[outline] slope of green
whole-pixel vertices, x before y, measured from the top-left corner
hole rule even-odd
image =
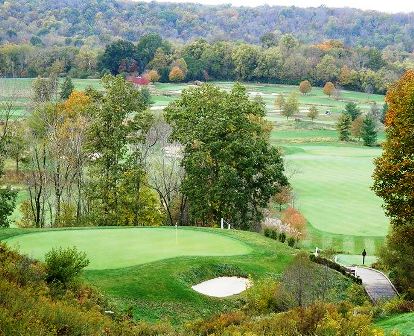
[[[382,328],[386,331],[387,336],[394,330],[398,330],[401,334],[401,336],[410,336],[414,335],[414,312],[410,312],[412,313],[407,313],[390,317],[379,321],[375,325]]]
[[[129,236],[136,232],[165,231],[165,234],[172,233],[164,246],[146,244],[146,250],[134,251],[130,258],[135,258],[135,266],[113,269],[87,269],[84,274],[85,279],[109,296],[118,307],[130,311],[137,319],[154,320],[169,318],[177,323],[202,316],[206,316],[240,306],[240,295],[221,299],[204,296],[192,290],[191,286],[199,282],[222,275],[239,275],[260,278],[271,276],[278,277],[295,254],[296,250],[256,233],[231,230],[196,228],[180,228],[181,234],[191,235],[195,241],[187,241],[188,245],[192,245],[199,249],[199,245],[210,244],[212,249],[201,255],[171,255],[165,259],[140,264],[136,261],[142,260],[144,253],[158,255],[171,250],[175,243],[174,228],[84,228],[77,230],[80,236],[91,233],[99,237],[100,232],[106,231],[112,235],[114,242],[104,247],[102,258],[92,254],[87,254],[92,263],[97,259],[114,260],[113,254],[131,251]],[[29,242],[33,236],[49,234],[52,240],[56,237],[55,233],[69,234],[75,231],[70,229],[36,229],[32,230],[18,229],[0,229],[0,239],[8,239],[8,242],[26,238]],[[226,249],[228,253],[216,251],[214,241],[225,242],[224,246],[218,247]],[[89,235],[89,249],[95,249],[96,239]],[[54,243],[45,242],[49,247]],[[200,240],[212,240],[212,242],[204,242]],[[117,244],[117,250],[112,247]]]

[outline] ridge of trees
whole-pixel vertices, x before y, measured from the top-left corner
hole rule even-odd
[[[272,44],[275,35],[290,33],[300,40],[309,43],[318,43],[328,39],[337,39],[354,46],[363,45],[382,49],[390,45],[395,45],[411,53],[414,43],[414,36],[412,32],[414,25],[414,14],[390,14],[346,8],[328,8],[324,6],[314,8],[282,7],[284,6],[234,7],[229,5],[207,6],[196,4],[150,3],[113,0],[92,1],[66,0],[62,1],[42,0],[14,0],[0,2],[0,40],[4,43],[19,43],[27,41],[36,46],[68,45],[73,46],[101,46],[118,39],[123,39],[137,42],[145,32],[154,32],[174,41],[187,42],[201,37],[211,41],[225,39],[267,45]]]

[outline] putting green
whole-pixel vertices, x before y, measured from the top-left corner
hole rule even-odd
[[[169,258],[187,256],[226,256],[247,254],[251,252],[251,248],[241,241],[222,235],[218,229],[216,234],[199,230],[167,228],[111,228],[104,229],[57,230],[26,234],[10,238],[6,241],[9,246],[16,247],[22,252],[34,258],[42,260],[45,254],[53,248],[75,246],[80,250],[86,252],[90,262],[88,269],[111,269],[122,268]]]

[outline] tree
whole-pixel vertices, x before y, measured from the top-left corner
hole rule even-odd
[[[360,141],[362,134],[362,129],[364,121],[365,118],[362,116],[358,116],[353,122],[352,120],[351,129],[351,135],[359,139]]]
[[[275,97],[274,105],[276,110],[282,110],[284,108],[285,102],[285,98],[283,94],[278,94],[276,98]]]
[[[114,75],[120,72],[129,70],[124,68],[133,61],[136,62],[138,57],[137,56],[137,52],[134,44],[128,41],[119,40],[106,46],[104,53],[100,57],[98,61],[98,67],[102,70],[108,70]]]
[[[288,97],[281,111],[281,115],[285,116],[288,119],[294,115],[299,112],[299,102],[297,96],[295,92],[292,92]]]
[[[299,89],[302,94],[306,94],[310,92],[312,89],[311,83],[307,80],[303,80],[305,81],[300,82],[299,87]]]
[[[180,82],[184,80],[184,77],[185,79],[184,73],[178,66],[174,66],[171,70],[169,74],[169,80],[173,82]]]
[[[352,121],[350,116],[346,113],[342,113],[338,119],[337,124],[336,126],[339,133],[339,140],[342,141],[349,141],[350,139],[351,129],[351,125]]]
[[[160,80],[160,76],[158,72],[155,70],[150,70],[148,73],[148,75],[149,79],[152,83],[157,82]]]
[[[95,116],[89,129],[87,149],[90,158],[89,173],[90,184],[88,190],[88,196],[94,219],[98,225],[144,225],[141,215],[146,206],[152,209],[155,215],[159,213],[158,204],[154,204],[153,199],[144,189],[146,177],[142,162],[142,154],[140,150],[140,145],[145,139],[145,135],[151,123],[152,118],[147,109],[146,101],[139,90],[121,77],[106,76],[102,79],[104,94],[96,99],[91,107],[91,114]]]
[[[386,268],[393,283],[400,291],[404,291],[407,295],[407,299],[414,299],[414,223],[410,221],[404,224],[393,222],[397,225],[394,225],[392,231],[387,236],[385,244],[380,251],[380,261]]]
[[[373,191],[384,200],[384,206],[387,214],[390,218],[392,224],[399,225],[409,222],[414,218],[414,196],[412,192],[414,188],[414,178],[412,178],[412,168],[414,164],[414,116],[412,112],[412,107],[414,103],[414,71],[407,71],[388,91],[386,97],[386,102],[388,106],[385,123],[386,129],[386,140],[383,145],[383,152],[380,158],[376,159],[375,163]]]
[[[361,129],[361,136],[363,140],[365,146],[373,146],[376,144],[377,140],[377,134],[376,121],[375,121],[373,116],[369,115],[367,115],[363,120],[362,126]]]
[[[248,98],[245,87],[237,83],[229,93],[211,85],[205,84],[184,91],[179,99],[169,105],[166,110],[166,119],[173,128],[172,138],[184,146],[182,163],[185,173],[181,189],[189,202],[190,221],[197,224],[212,225],[224,218],[238,228],[255,229],[263,217],[262,209],[266,207],[270,198],[288,183],[284,173],[283,161],[278,150],[270,145],[269,139],[271,126],[264,118],[265,106]]]
[[[172,48],[168,42],[162,40],[161,36],[155,33],[150,33],[141,37],[135,49],[137,54],[136,59],[139,63],[139,69],[142,73],[144,71],[148,64],[154,57],[159,48],[165,52],[169,52]]]
[[[69,98],[74,89],[74,86],[71,78],[67,76],[61,86],[60,97],[63,100],[65,100]]]
[[[333,83],[331,82],[327,82],[324,86],[323,90],[324,94],[329,96],[329,97],[334,93],[335,87]]]
[[[32,84],[33,97],[32,98],[34,103],[43,103],[51,101],[57,93],[58,81],[56,76],[51,76],[48,78],[43,78],[39,77],[34,80]]]
[[[313,105],[309,108],[308,114],[307,112],[308,119],[309,118],[313,121],[318,117],[319,113],[319,111],[317,107]]]
[[[283,210],[282,209],[282,206],[287,204],[291,202],[293,197],[291,188],[288,186],[282,186],[279,191],[272,197],[272,201],[279,205],[279,211]]]
[[[362,113],[355,102],[348,102],[345,106],[345,113],[349,115],[353,121]]]
[[[17,192],[9,187],[4,188],[0,186],[0,228],[5,227],[9,227],[10,225],[10,221],[8,217],[12,214],[16,206]]]

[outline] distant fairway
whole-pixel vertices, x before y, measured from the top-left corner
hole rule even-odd
[[[56,247],[67,247],[76,246],[80,251],[85,251],[91,263],[88,268],[97,270],[122,268],[157,261],[164,259],[185,256],[226,256],[247,254],[252,250],[241,241],[216,233],[194,230],[178,229],[176,236],[175,228],[131,228],[115,229],[106,228],[104,229],[89,229],[50,231],[31,233],[13,237],[5,241],[8,245],[18,247],[20,251],[36,259],[43,259],[45,253]]]

